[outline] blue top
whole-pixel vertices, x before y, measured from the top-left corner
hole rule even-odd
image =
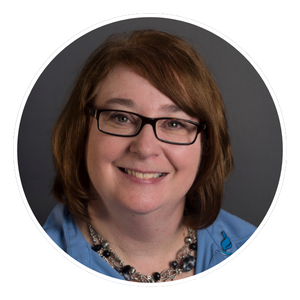
[[[237,217],[221,210],[215,222],[206,229],[197,230],[197,260],[195,273],[198,274],[216,265],[224,260],[242,246],[253,233],[256,229],[256,227]],[[121,275],[99,256],[96,252],[91,249],[91,245],[86,241],[73,218],[68,208],[58,203],[52,211],[43,227],[46,232],[57,245],[73,258],[87,267],[108,276],[119,279],[125,280]]]

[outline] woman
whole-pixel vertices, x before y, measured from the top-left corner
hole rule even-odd
[[[209,269],[225,259],[240,247],[254,233],[255,227],[220,209],[224,182],[230,172],[233,162],[223,101],[218,89],[206,67],[194,49],[184,41],[170,34],[148,30],[112,36],[91,55],[78,77],[71,95],[54,129],[52,144],[56,176],[52,191],[60,204],[55,207],[44,226],[45,230],[56,243],[72,257],[93,270],[115,278],[141,282],[158,282],[181,279]]]

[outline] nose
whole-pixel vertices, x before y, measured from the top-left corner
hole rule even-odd
[[[161,150],[160,144],[161,142],[156,138],[154,133],[153,128],[150,124],[146,124],[138,135],[134,137],[130,146],[130,151],[139,155],[140,158],[145,159],[152,156],[157,156],[161,153],[162,149]]]

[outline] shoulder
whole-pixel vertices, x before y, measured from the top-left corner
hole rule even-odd
[[[73,218],[68,207],[63,205],[59,203],[54,207],[46,221],[43,228],[49,236],[58,246],[72,257],[76,259],[81,262],[86,260],[90,255],[86,252],[90,247],[89,245],[83,236],[76,222]],[[83,263],[88,265],[88,262]]]
[[[56,204],[56,205],[51,212],[46,221],[43,227],[43,228],[53,241],[61,248],[65,250],[66,250],[67,247],[65,229],[64,229],[66,221],[70,213],[67,207],[61,204]]]
[[[223,210],[221,210],[216,221],[225,229],[237,238],[241,238],[245,236],[249,236],[253,234],[253,233],[256,229],[256,227],[248,222],[242,219]]]
[[[205,230],[209,233],[211,237],[217,244],[222,246],[224,252],[225,251],[230,248],[226,249],[225,240],[227,240],[228,244],[230,240],[231,246],[235,250],[241,247],[254,232],[257,228],[255,226],[242,219],[223,210],[221,210],[215,222]],[[221,239],[221,244],[219,243]]]
[[[57,222],[62,222],[64,215],[66,211],[66,206],[60,203],[59,203],[55,205],[48,217],[43,227],[48,227],[52,225]]]
[[[197,242],[198,246],[197,255],[196,274],[200,273],[218,264],[223,261],[236,251],[246,242],[256,229],[256,227],[240,218],[229,213],[223,210],[221,210],[217,218],[213,224],[206,228],[197,231]]]

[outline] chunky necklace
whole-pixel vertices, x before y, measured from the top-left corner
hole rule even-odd
[[[177,253],[177,259],[170,263],[170,268],[161,272],[154,272],[152,276],[151,276],[137,272],[135,268],[129,265],[125,265],[121,260],[116,253],[114,253],[110,247],[108,242],[103,239],[93,228],[90,223],[87,223],[93,243],[92,249],[96,252],[108,263],[118,272],[123,276],[125,280],[131,281],[143,282],[145,283],[164,282],[168,280],[174,280],[178,274],[191,271],[195,266],[196,262],[197,240],[195,231],[188,227],[188,235],[185,239],[185,244]],[[96,238],[99,240],[97,244]]]

